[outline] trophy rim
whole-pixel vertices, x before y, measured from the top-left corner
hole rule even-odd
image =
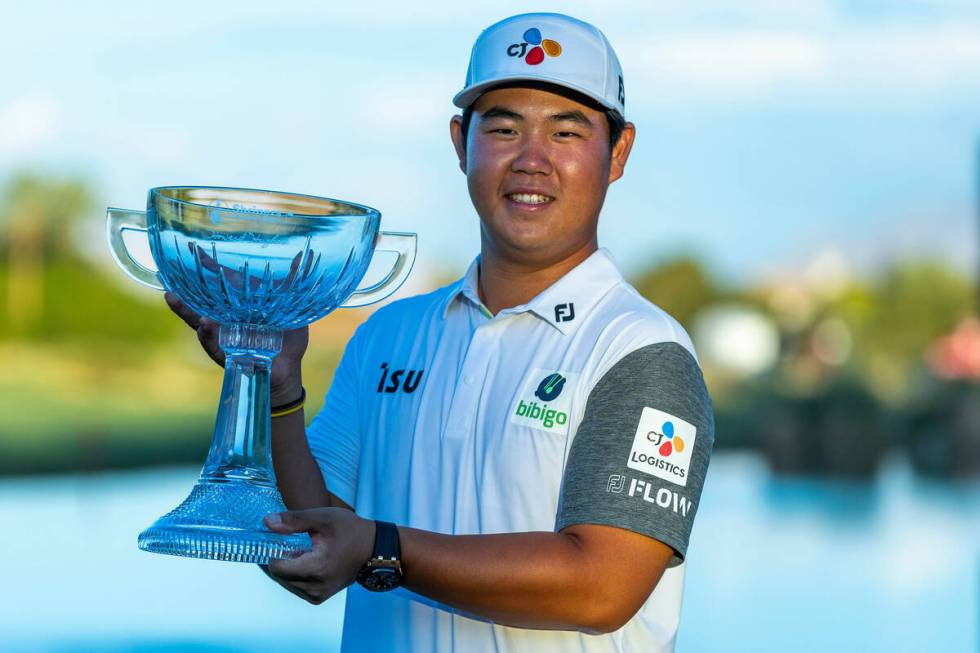
[[[261,213],[241,208],[223,206],[219,207],[198,202],[171,197],[159,191],[191,189],[210,189],[224,191],[240,191],[303,198],[324,202],[345,205],[364,211],[364,215],[354,216],[367,218],[374,217],[381,218],[381,212],[375,208],[355,202],[304,193],[232,186],[196,185],[177,184],[173,185],[159,186],[150,188],[148,192],[151,197],[158,196],[167,201],[210,210],[217,208],[222,211],[227,211],[249,215]],[[316,218],[320,219],[333,216],[321,214],[297,213],[290,212],[288,216],[299,218]]]

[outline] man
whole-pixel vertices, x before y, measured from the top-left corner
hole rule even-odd
[[[293,560],[272,561],[266,572],[289,590],[316,604],[348,586],[343,651],[671,651],[679,618],[686,548],[714,437],[711,407],[690,340],[680,325],[625,283],[607,252],[597,248],[596,226],[608,185],[623,175],[636,130],[626,122],[620,63],[603,34],[588,24],[558,14],[527,14],[506,19],[482,32],[473,49],[465,88],[453,101],[465,111],[450,122],[452,140],[481,224],[481,252],[460,281],[426,295],[401,300],[382,308],[357,330],[347,347],[322,410],[304,432],[300,361],[306,346],[306,330],[290,333],[272,371],[273,453],[279,485],[290,511],[265,519],[276,532],[310,531],[314,551]],[[168,296],[174,310],[196,328],[209,354],[221,361],[212,327]]]

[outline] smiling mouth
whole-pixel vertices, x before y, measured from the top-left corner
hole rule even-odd
[[[538,205],[552,202],[555,198],[546,195],[534,193],[512,193],[506,195],[507,198],[518,203],[532,205]]]

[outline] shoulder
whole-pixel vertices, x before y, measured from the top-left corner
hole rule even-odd
[[[597,327],[595,334],[595,357],[591,376],[596,381],[618,363],[628,357],[648,359],[652,354],[661,353],[675,357],[687,358],[695,367],[699,367],[696,351],[691,338],[683,326],[664,309],[642,296],[632,285],[624,281],[612,288],[598,304]]]
[[[373,312],[367,320],[359,326],[355,335],[361,339],[370,339],[378,337],[390,337],[402,331],[417,334],[421,325],[431,318],[440,318],[447,299],[456,290],[458,281],[429,292],[396,300],[384,305]]]

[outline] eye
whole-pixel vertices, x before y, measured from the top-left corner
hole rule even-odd
[[[571,138],[581,136],[577,132],[569,131],[560,131],[555,134],[559,137],[564,138]]]
[[[498,133],[506,135],[510,135],[516,133],[513,129],[507,128],[496,128],[488,131],[491,133]]]

